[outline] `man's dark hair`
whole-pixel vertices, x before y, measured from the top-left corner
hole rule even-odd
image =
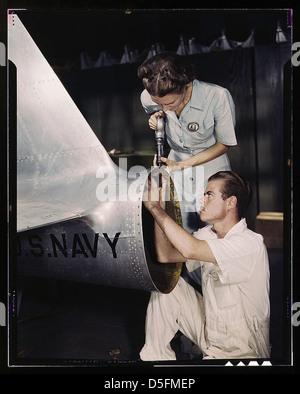
[[[223,186],[221,190],[222,194],[222,197],[224,200],[234,195],[237,199],[237,210],[239,219],[242,218],[251,201],[253,192],[251,187],[248,181],[241,175],[237,173],[230,171],[220,171],[210,177],[208,180],[209,181],[220,179],[224,181]]]
[[[180,94],[185,86],[196,78],[196,74],[195,67],[186,60],[186,58],[180,55],[167,53],[162,53],[145,60],[138,68],[138,76],[143,82],[144,86],[150,95],[155,96],[162,97],[170,93],[176,93]]]

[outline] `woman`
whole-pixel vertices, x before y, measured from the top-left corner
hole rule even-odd
[[[157,116],[163,116],[165,120],[165,130],[168,144],[171,149],[168,158],[161,158],[173,174],[177,192],[183,198],[181,204],[183,227],[192,233],[200,227],[198,202],[205,189],[208,177],[221,170],[231,170],[229,159],[227,155],[228,148],[237,144],[235,133],[235,112],[233,100],[229,92],[224,88],[197,80],[194,66],[187,62],[185,58],[179,55],[166,53],[154,56],[146,60],[138,69],[138,76],[143,82],[145,89],[141,95],[141,102],[146,112],[150,114],[149,123],[150,128],[156,130]]]

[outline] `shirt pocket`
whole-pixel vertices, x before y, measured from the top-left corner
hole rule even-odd
[[[202,134],[210,135],[213,134],[214,130],[215,123],[213,118],[209,117],[210,118],[205,118],[203,122],[202,130]]]
[[[213,118],[206,118],[199,122],[201,123],[195,122],[199,124],[199,126],[198,130],[193,132],[188,129],[188,124],[187,127],[187,132],[188,138],[190,141],[192,146],[200,142],[203,142],[211,138],[211,137],[214,133],[214,128],[215,124]],[[190,122],[189,124],[193,123],[194,122]]]
[[[236,305],[236,300],[233,294],[232,289],[232,285],[228,284],[222,284],[219,279],[214,275],[210,274],[211,280],[211,288],[215,297],[215,299],[219,309],[221,309],[231,307]]]

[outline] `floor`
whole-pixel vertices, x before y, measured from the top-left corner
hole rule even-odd
[[[139,352],[144,342],[144,323],[146,310],[150,294],[142,291],[109,287],[62,281],[31,278],[27,278],[24,284],[17,322],[14,328],[10,330],[10,347],[14,353],[11,358],[11,363],[18,365],[47,365],[73,363],[90,364],[95,362],[105,365],[109,363],[122,363],[139,362]],[[272,359],[282,363],[288,344],[284,325],[286,317],[286,298],[283,285],[284,271],[282,249],[269,250],[271,277],[271,326],[270,331],[272,347]],[[178,360],[186,360],[186,356],[180,352],[180,340],[177,336],[172,345],[177,354]],[[197,359],[193,363],[201,363],[201,359]]]

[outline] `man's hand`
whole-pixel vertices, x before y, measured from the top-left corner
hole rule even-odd
[[[161,179],[162,177],[162,187],[158,187],[158,179],[159,173],[156,174],[158,175],[154,176],[151,174],[146,185],[143,195],[143,202],[145,207],[150,211],[155,207],[157,207],[161,208],[165,211],[166,189],[166,181],[162,175]]]

